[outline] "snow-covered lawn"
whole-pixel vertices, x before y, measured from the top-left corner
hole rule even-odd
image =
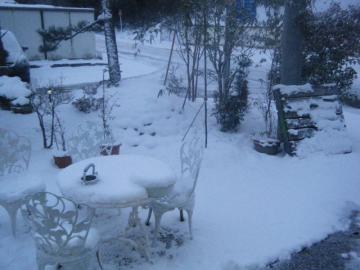
[[[174,211],[164,216],[162,225],[180,230],[176,234],[185,235],[183,244],[179,247],[172,247],[170,252],[173,256],[154,256],[153,264],[141,262],[122,267],[122,269],[218,269],[235,270],[239,266],[254,264],[265,264],[279,257],[283,258],[294,252],[323,238],[329,233],[346,228],[348,222],[347,215],[350,209],[360,204],[360,125],[360,110],[344,108],[350,138],[354,144],[352,154],[327,156],[320,153],[304,159],[286,156],[268,156],[255,152],[252,147],[251,136],[262,124],[258,111],[251,109],[239,132],[231,134],[221,133],[218,129],[214,118],[210,117],[209,130],[209,146],[205,153],[196,193],[196,205],[194,215],[194,240],[188,240],[187,223],[178,223],[178,213]],[[179,170],[179,149],[182,137],[201,103],[188,104],[184,113],[179,112],[183,99],[175,96],[164,96],[158,99],[157,95],[161,85],[161,71],[122,81],[120,87],[109,91],[116,92],[121,106],[115,109],[114,132],[117,140],[122,143],[121,154],[141,154],[155,157],[167,163],[175,170]],[[42,149],[39,131],[35,114],[19,116],[5,111],[0,111],[0,125],[31,138],[33,148],[30,173],[41,177],[45,182],[49,191],[60,193],[55,183],[59,171],[52,163],[51,152]],[[18,237],[14,239],[11,234],[8,218],[2,208],[0,214],[0,270],[36,269],[34,245],[21,217],[19,217]],[[97,113],[85,114],[79,112],[69,103],[61,107],[61,115],[65,122],[67,135],[71,135],[74,130],[79,124],[89,120],[101,124]],[[134,59],[123,64],[124,71],[127,67],[142,74],[136,66],[140,62],[162,71],[165,66],[166,61],[142,60]],[[117,218],[99,226],[103,237],[119,228]],[[77,74],[91,80],[91,74]],[[144,209],[141,213],[143,220],[147,214]],[[124,212],[121,218],[123,222],[127,218]],[[260,67],[252,72],[262,73]],[[74,79],[74,75],[69,80]]]

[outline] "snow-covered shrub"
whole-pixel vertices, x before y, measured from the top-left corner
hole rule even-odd
[[[5,109],[9,109],[13,106],[22,106],[26,105],[30,103],[29,98],[32,92],[28,88],[27,84],[22,81],[19,77],[0,76],[0,106]]]
[[[305,48],[304,49],[305,56],[304,75],[309,82],[320,85],[322,84],[335,83],[342,92],[344,96],[350,88],[357,73],[351,65],[359,61],[360,47],[359,37],[360,35],[360,6],[354,6],[345,10],[341,8],[339,4],[333,3],[328,10],[321,13],[314,13],[309,9],[308,14],[304,19]]]
[[[166,86],[165,91],[163,89],[159,91],[158,97],[165,94],[165,92],[169,95],[173,94],[178,95],[182,93],[186,93],[186,88],[184,85],[184,81],[182,76],[177,76],[178,71],[178,67],[176,67],[172,66],[169,71],[168,78]]]
[[[215,94],[215,99],[216,105],[214,113],[218,122],[221,126],[220,130],[225,132],[230,131],[235,131],[239,126],[241,122],[244,118],[247,108],[248,88],[248,84],[246,80],[242,81],[236,81],[236,91],[222,102],[219,102],[218,94]]]
[[[86,113],[88,113],[99,110],[101,106],[102,102],[102,98],[97,96],[97,90],[99,86],[98,83],[97,85],[84,87],[82,90],[83,90],[83,96],[79,98],[72,102],[73,105],[80,111]]]
[[[231,90],[229,95],[223,95],[221,99],[219,91],[215,95],[215,103],[214,114],[217,120],[220,125],[220,130],[225,132],[230,131],[235,131],[239,126],[241,122],[244,118],[247,108],[248,102],[248,83],[246,79],[248,72],[248,68],[250,65],[250,60],[248,57],[244,57],[239,63],[235,82]]]
[[[355,107],[360,108],[360,83],[356,84],[354,84],[351,89],[350,88],[342,98],[345,103],[351,106]]]

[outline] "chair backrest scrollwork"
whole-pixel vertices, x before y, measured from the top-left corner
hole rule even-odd
[[[68,143],[68,149],[70,153],[76,162],[82,160],[92,157],[100,155],[100,147],[103,140],[103,132],[98,128],[97,123],[88,121],[86,123],[79,125],[72,137],[69,138]]]
[[[30,141],[26,138],[21,136],[18,136],[15,132],[0,128],[0,176],[4,176],[8,174],[21,173],[27,170],[28,168],[31,156],[31,145]]]
[[[93,209],[85,205],[79,205],[72,201],[48,192],[40,192],[31,196],[27,201],[22,208],[22,212],[24,216],[28,221],[34,233],[34,239],[38,250],[56,256],[62,256],[75,255],[83,251],[92,221],[93,215]]]
[[[191,194],[194,193],[196,186],[200,170],[204,150],[204,146],[200,137],[196,136],[183,142],[180,151],[181,169],[181,173],[183,177],[189,177],[193,180],[193,185],[191,190]]]

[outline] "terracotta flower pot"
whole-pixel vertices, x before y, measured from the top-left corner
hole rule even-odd
[[[280,141],[275,139],[269,138],[255,138],[254,140],[253,138],[254,147],[257,152],[264,153],[270,155],[277,155],[280,151]]]
[[[53,159],[54,157],[54,162],[57,167],[61,169],[65,168],[72,164],[72,157],[67,155],[65,156],[54,156]]]
[[[120,151],[120,148],[121,144],[118,144],[114,145],[101,145],[100,148],[100,154],[104,156],[111,155],[119,155]]]

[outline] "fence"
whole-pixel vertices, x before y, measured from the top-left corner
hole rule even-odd
[[[0,5],[0,28],[12,31],[17,38],[21,46],[27,48],[26,53],[30,60],[49,59],[55,60],[60,59],[96,58],[95,34],[91,32],[83,33],[68,41],[64,41],[56,51],[51,52],[46,55],[43,53],[39,52],[39,46],[43,44],[43,40],[37,31],[40,29],[46,29],[51,26],[64,27],[76,25],[81,21],[86,21],[90,22],[94,20],[94,10],[90,8],[68,8],[40,5],[5,5]]]

